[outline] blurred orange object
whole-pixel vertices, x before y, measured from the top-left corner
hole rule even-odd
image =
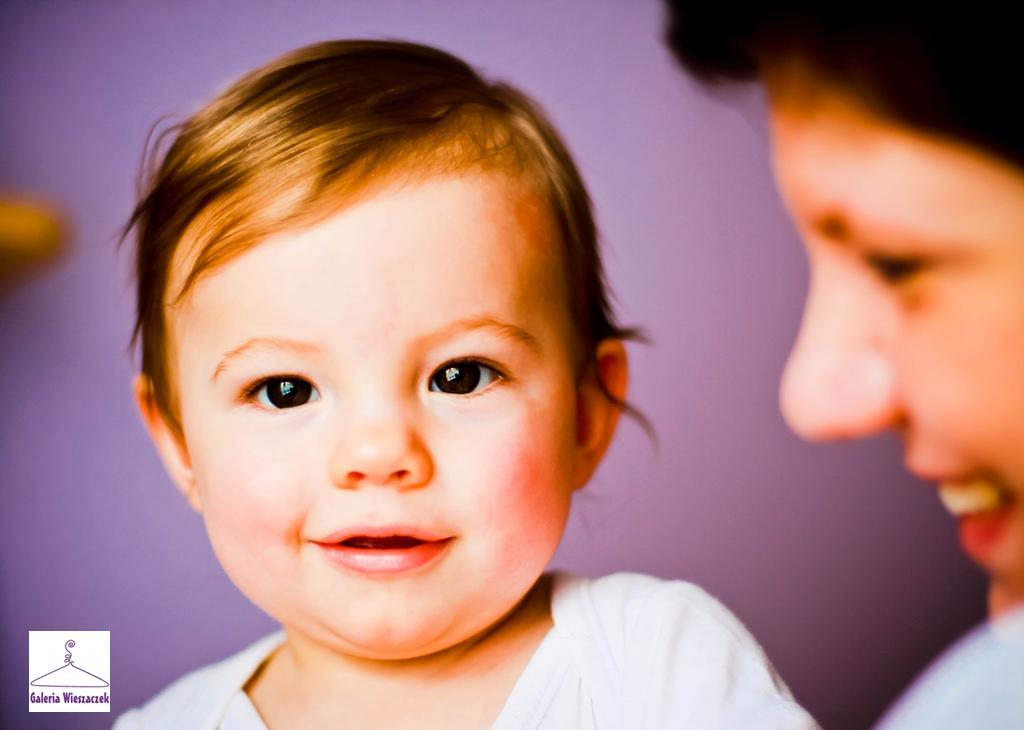
[[[0,193],[0,287],[5,288],[39,265],[54,259],[60,254],[64,247],[66,232],[62,217],[54,205],[44,200],[9,192]]]

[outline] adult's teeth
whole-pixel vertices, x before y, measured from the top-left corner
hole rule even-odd
[[[939,485],[939,496],[946,509],[954,516],[959,516],[992,510],[1000,506],[1004,502],[1003,493],[998,487],[984,480],[976,480],[965,483],[945,484]]]

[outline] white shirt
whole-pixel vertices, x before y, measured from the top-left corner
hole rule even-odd
[[[811,717],[798,706],[752,636],[730,612],[701,589],[691,584],[625,573],[592,580],[556,573],[552,591],[552,628],[540,644],[513,689],[491,730],[602,730],[682,728],[720,728],[780,730],[804,730],[818,727]],[[142,707],[119,717],[114,730],[205,730],[267,730],[242,687],[284,638],[281,632],[261,640],[227,660],[184,676]]]

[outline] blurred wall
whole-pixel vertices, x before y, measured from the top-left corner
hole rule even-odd
[[[632,401],[652,419],[661,444],[655,451],[637,426],[627,421],[595,481],[579,496],[556,566],[590,575],[629,569],[699,582],[728,605],[752,628],[801,702],[828,728],[864,728],[938,649],[983,615],[983,581],[958,553],[952,526],[932,493],[901,473],[899,445],[888,441],[826,447],[803,445],[784,428],[776,403],[777,379],[798,324],[807,271],[795,236],[773,189],[760,99],[753,90],[712,99],[681,76],[661,42],[661,9],[657,2],[471,2],[467,0],[284,3],[265,0],[110,2],[5,2],[0,8],[0,188],[21,187],[61,200],[73,229],[70,252],[58,265],[3,294],[0,304],[0,522],[0,726],[23,728],[106,728],[113,716],[27,714],[25,687],[28,629],[111,629],[113,713],[138,704],[184,671],[224,656],[274,627],[232,587],[213,558],[202,525],[170,485],[133,409],[130,383],[135,368],[127,350],[132,312],[129,247],[118,253],[117,236],[133,204],[134,186],[147,130],[164,114],[186,115],[239,74],[294,46],[335,37],[403,38],[440,46],[537,97],[563,131],[591,189],[605,241],[607,264],[623,321],[647,327],[655,345],[632,347]]]

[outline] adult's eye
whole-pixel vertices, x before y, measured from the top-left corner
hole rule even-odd
[[[484,388],[502,377],[495,369],[476,361],[467,360],[465,361],[455,361],[444,364],[433,373],[430,380],[430,390],[443,393],[465,395]]]
[[[284,376],[265,379],[254,389],[253,394],[259,403],[271,409],[283,409],[294,408],[319,399],[319,394],[309,381],[300,378]]]
[[[915,258],[895,257],[876,254],[871,254],[865,257],[868,264],[876,274],[888,283],[899,283],[911,277],[922,269],[925,265],[925,261]]]

